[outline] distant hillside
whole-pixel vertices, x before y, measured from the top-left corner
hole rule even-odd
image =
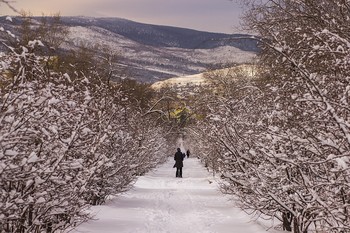
[[[225,77],[235,77],[234,73],[244,74],[245,77],[253,77],[256,72],[256,65],[249,65],[243,64],[245,65],[240,65],[232,67],[227,68],[208,71],[201,73],[197,74],[171,78],[153,83],[151,86],[153,89],[158,90],[165,87],[170,87],[182,91],[189,91],[193,90],[198,87],[203,86],[209,85],[210,83],[207,77],[213,76],[214,77],[218,76]]]
[[[87,27],[94,26],[102,28],[125,37],[141,44],[159,47],[173,47],[189,49],[210,49],[225,46],[232,46],[245,51],[257,52],[257,49],[255,40],[247,39],[251,36],[242,34],[235,34],[231,35],[227,34],[213,33],[175,27],[146,24],[136,22],[124,19],[116,18],[97,18],[75,17],[62,17],[63,21],[66,25]]]
[[[109,48],[120,56],[117,66],[126,68],[129,76],[142,82],[148,82],[152,83],[172,77],[190,75],[202,72],[208,68],[216,67],[220,67],[226,64],[237,64],[249,62],[253,59],[258,51],[256,41],[252,40],[249,35],[233,34],[235,35],[205,32],[182,28],[145,24],[118,18],[99,18],[77,17],[62,17],[62,22],[68,27],[70,32],[67,36],[67,40],[63,47],[64,50],[76,49],[81,44],[93,45],[98,44],[103,45]],[[0,17],[0,26],[7,30],[14,31],[17,26],[21,24],[21,18],[17,17],[13,18],[12,22],[5,20],[5,17]],[[34,19],[39,21],[40,17]]]

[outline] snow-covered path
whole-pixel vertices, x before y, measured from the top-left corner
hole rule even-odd
[[[175,178],[175,171],[171,157],[167,162],[152,172],[140,177],[135,184],[133,189],[121,195],[110,200],[106,205],[93,207],[92,210],[95,214],[96,221],[90,221],[79,226],[73,233],[190,233],[266,233],[265,229],[250,220],[251,219],[238,209],[233,207],[233,203],[218,191],[216,182],[196,158],[185,159],[183,173],[183,178]]]

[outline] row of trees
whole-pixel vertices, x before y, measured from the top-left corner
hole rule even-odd
[[[169,133],[170,126],[165,113],[169,109],[161,110],[162,100],[171,98],[160,98],[156,101],[157,97],[148,86],[127,80],[116,83],[110,81],[112,68],[108,66],[110,59],[104,59],[107,68],[101,71],[92,58],[86,56],[68,60],[53,53],[53,49],[44,46],[54,40],[49,36],[37,40],[33,37],[27,38],[27,33],[21,32],[22,39],[17,37],[13,43],[3,42],[10,51],[1,54],[0,79],[0,232],[62,232],[88,219],[87,207],[103,203],[109,196],[126,190],[137,176],[141,175],[165,161],[172,138]],[[59,62],[52,60],[53,54]],[[58,33],[56,39],[63,35]]]
[[[254,1],[247,1],[249,8],[246,19],[246,25],[258,32],[261,46],[261,54],[254,76],[238,68],[225,74],[212,72],[208,74],[208,78],[212,83],[214,91],[202,93],[196,105],[206,117],[204,121],[188,129],[189,138],[194,139],[191,143],[210,167],[221,174],[224,180],[222,186],[223,191],[237,197],[242,208],[248,212],[253,213],[279,221],[283,229],[297,233],[318,232],[350,232],[350,188],[349,184],[350,119],[349,99],[350,81],[350,45],[350,2],[343,0],[280,0]]]

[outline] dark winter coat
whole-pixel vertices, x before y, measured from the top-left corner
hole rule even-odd
[[[175,153],[174,160],[176,161],[174,166],[178,168],[183,167],[183,160],[184,158],[182,153],[178,151]]]

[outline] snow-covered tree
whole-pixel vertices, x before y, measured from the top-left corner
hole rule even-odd
[[[84,162],[84,150],[78,150],[79,146],[87,149],[86,139],[79,140],[78,135],[83,130],[86,123],[83,119],[86,115],[85,110],[89,101],[89,95],[88,91],[77,92],[70,78],[64,75],[58,75],[47,77],[40,64],[42,60],[27,52],[26,47],[22,47],[23,51],[20,55],[13,51],[9,56],[18,72],[12,77],[4,77],[4,83],[10,83],[1,88],[1,104],[0,121],[1,129],[0,150],[1,156],[0,160],[1,168],[0,174],[1,190],[1,225],[4,232],[40,232],[44,230],[50,232],[62,230],[72,224],[82,221],[85,214],[81,211],[87,206],[78,194],[79,189],[84,185],[85,179],[80,179],[89,169],[81,169]]]
[[[61,232],[84,221],[89,217],[86,211],[90,204],[101,204],[111,195],[120,193],[128,188],[134,179],[165,160],[167,147],[166,132],[160,128],[156,118],[151,114],[144,114],[144,110],[151,98],[145,100],[144,107],[131,101],[131,96],[117,83],[111,83],[109,77],[102,75],[92,66],[88,67],[88,73],[83,68],[69,74],[56,70],[48,71],[46,65],[49,58],[35,55],[36,46],[44,46],[40,40],[30,40],[26,45],[15,48],[6,45],[10,52],[1,54],[0,109],[0,231],[9,232]]]
[[[198,126],[207,138],[205,143],[211,143],[212,148],[218,148],[219,154],[217,169],[223,174],[225,191],[240,197],[242,208],[260,213],[280,220],[285,230],[297,232],[308,232],[312,230],[322,230],[328,232],[345,232],[349,230],[349,202],[348,198],[350,190],[348,185],[349,173],[349,111],[348,107],[349,91],[349,14],[349,2],[340,0],[324,1],[287,1],[253,1],[248,1],[250,8],[246,18],[248,26],[258,32],[262,48],[260,59],[261,71],[255,79],[248,82],[246,77],[242,82],[234,81],[228,76],[216,80],[216,84],[225,83],[213,97],[215,104],[208,104],[209,112],[206,123]]]
[[[249,15],[248,24],[261,34],[263,45],[263,64],[269,68],[269,75],[278,81],[275,102],[280,107],[276,109],[283,118],[270,134],[276,142],[276,150],[269,150],[268,154],[278,159],[290,161],[284,162],[291,186],[298,184],[298,189],[293,188],[289,190],[291,200],[288,206],[293,212],[294,232],[302,232],[308,229],[311,224],[330,232],[348,231],[349,221],[347,196],[350,192],[348,185],[349,145],[349,111],[347,102],[349,98],[349,45],[350,39],[349,28],[350,2],[341,0],[321,1],[268,1],[261,5],[254,5]]]

